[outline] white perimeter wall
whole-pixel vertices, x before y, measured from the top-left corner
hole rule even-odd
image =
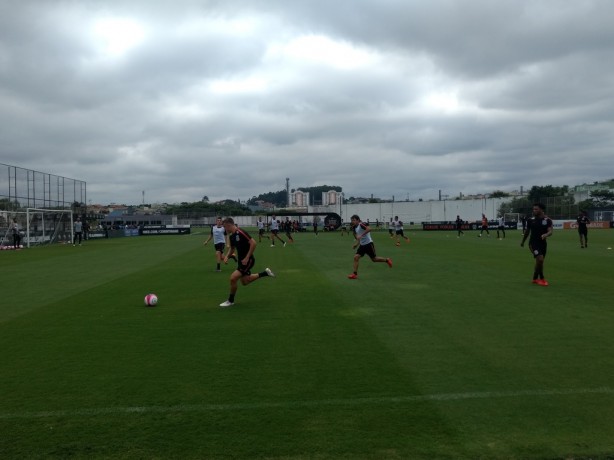
[[[497,198],[466,200],[453,200],[410,202],[377,203],[361,204],[345,204],[332,207],[323,207],[309,208],[309,212],[331,211],[340,214],[343,220],[347,222],[353,214],[359,215],[361,220],[373,222],[377,220],[381,222],[388,222],[397,215],[404,224],[439,221],[454,221],[458,214],[464,221],[475,221],[480,219],[483,212],[490,221],[497,218],[498,210],[501,204],[513,200],[509,197],[506,198]]]
[[[321,212],[323,216],[330,212],[339,214],[344,222],[348,222],[353,214],[357,214],[364,221],[374,222],[378,220],[382,222],[388,222],[397,215],[406,226],[411,222],[418,224],[422,222],[447,221],[455,221],[457,214],[465,221],[479,221],[483,212],[489,220],[495,220],[501,204],[513,200],[509,196],[507,198],[498,198],[467,200],[453,200],[410,202],[377,203],[361,204],[338,204],[331,206],[309,206],[307,212]],[[232,216],[239,226],[255,226],[259,216]],[[287,214],[292,221],[297,218],[290,212],[286,214],[283,208],[276,208],[276,218],[284,221]],[[214,224],[215,217],[202,219],[204,224]],[[304,222],[313,222],[313,216],[304,216],[300,220]],[[264,222],[270,221],[270,217],[262,216]]]

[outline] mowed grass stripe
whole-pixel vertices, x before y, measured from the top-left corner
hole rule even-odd
[[[435,401],[439,402],[478,399],[516,398],[548,397],[557,396],[573,396],[589,394],[614,394],[614,388],[605,387],[597,388],[559,389],[524,390],[514,391],[483,392],[397,396],[348,399],[329,399],[305,401],[266,402],[254,403],[230,404],[209,404],[191,405],[118,407],[81,409],[66,411],[62,410],[16,413],[0,413],[0,419],[20,419],[51,418],[71,416],[101,416],[109,414],[136,414],[159,413],[196,412],[225,411],[241,411],[277,408],[282,409],[286,408],[291,409],[303,407],[336,406],[356,406],[376,404],[409,404],[414,402]]]
[[[201,239],[197,234],[177,237],[167,236],[158,236],[87,241],[82,246],[56,245],[4,252],[1,262],[4,267],[3,274],[3,299],[0,305],[0,322],[16,317],[32,309],[45,307],[48,303],[71,296],[76,292],[85,290],[103,283],[115,280],[146,268],[162,264],[167,260],[192,249]]]

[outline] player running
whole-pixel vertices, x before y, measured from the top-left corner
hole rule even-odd
[[[265,225],[263,221],[262,222],[262,217],[259,217],[258,222],[257,220],[258,236],[258,242],[262,242],[262,238],[265,232]]]
[[[255,259],[253,255],[257,245],[256,241],[246,232],[237,226],[232,218],[228,217],[223,220],[224,227],[229,237],[229,248],[224,258],[224,262],[228,264],[228,259],[236,253],[237,261],[238,265],[236,270],[231,273],[230,280],[230,292],[228,300],[220,304],[220,307],[228,307],[234,305],[235,296],[238,288],[239,279],[243,285],[247,285],[263,277],[275,277],[275,274],[268,268],[259,273],[252,274],[251,271],[255,263]]]
[[[394,222],[393,222],[395,230],[396,240],[396,246],[400,246],[400,238],[403,238],[408,244],[410,241],[410,239],[404,235],[404,233],[403,222],[399,220],[398,216],[395,216]]]
[[[270,232],[271,230],[271,247],[275,247],[275,238],[279,239],[283,244],[284,248],[286,246],[286,242],[278,236],[279,230],[279,220],[278,222],[274,214],[271,217]]]
[[[223,260],[223,254],[225,249],[226,243],[226,236],[227,234],[222,222],[222,218],[217,216],[215,225],[211,227],[211,231],[209,236],[203,245],[207,245],[211,239],[213,239],[217,264],[216,268],[216,272],[221,272],[221,263]]]
[[[489,229],[489,225],[487,217],[486,218],[485,214],[482,214],[481,223],[481,228],[478,237],[482,237],[483,232],[486,231],[488,237],[490,237]]]
[[[353,273],[347,276],[350,279],[358,279],[358,268],[360,259],[366,254],[370,257],[373,262],[386,262],[391,269],[392,267],[392,260],[389,258],[380,257],[376,256],[375,247],[370,233],[371,229],[368,225],[361,221],[358,215],[353,215],[351,218],[351,223],[356,241],[353,245],[354,250],[358,246],[356,253],[353,260]]]

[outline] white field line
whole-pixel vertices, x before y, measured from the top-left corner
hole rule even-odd
[[[440,401],[454,401],[480,399],[539,397],[598,394],[614,394],[614,388],[606,387],[596,387],[598,388],[554,389],[453,393],[407,396],[375,397],[339,399],[327,399],[303,401],[270,402],[225,404],[206,404],[163,406],[145,406],[123,407],[91,408],[67,410],[18,412],[6,413],[0,412],[0,420],[21,419],[33,419],[78,416],[90,416],[132,414],[167,413],[196,412],[224,412],[280,408],[285,409],[328,406],[355,406],[385,404],[404,404],[417,402]]]

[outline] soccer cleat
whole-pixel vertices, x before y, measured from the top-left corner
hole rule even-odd
[[[234,305],[234,303],[227,300],[227,301],[224,302],[220,304],[220,307],[228,307]]]
[[[286,246],[286,242],[284,242],[283,245],[284,248]]]
[[[265,271],[269,277],[274,277],[276,276],[272,271],[271,269],[267,267],[266,269],[265,267]]]
[[[533,279],[532,282],[532,284],[539,284],[539,281],[537,279]]]
[[[387,265],[391,268],[392,268],[392,260],[389,258],[387,258],[386,261]]]
[[[273,244],[271,244],[270,247],[275,247],[275,245]]]
[[[549,284],[545,279],[541,279],[539,280],[538,280],[537,284],[541,286],[548,286]]]
[[[395,244],[398,248],[400,246],[400,242],[396,242]]]
[[[349,277],[347,278],[352,279],[357,279],[358,277],[358,275],[353,273],[347,276]]]

